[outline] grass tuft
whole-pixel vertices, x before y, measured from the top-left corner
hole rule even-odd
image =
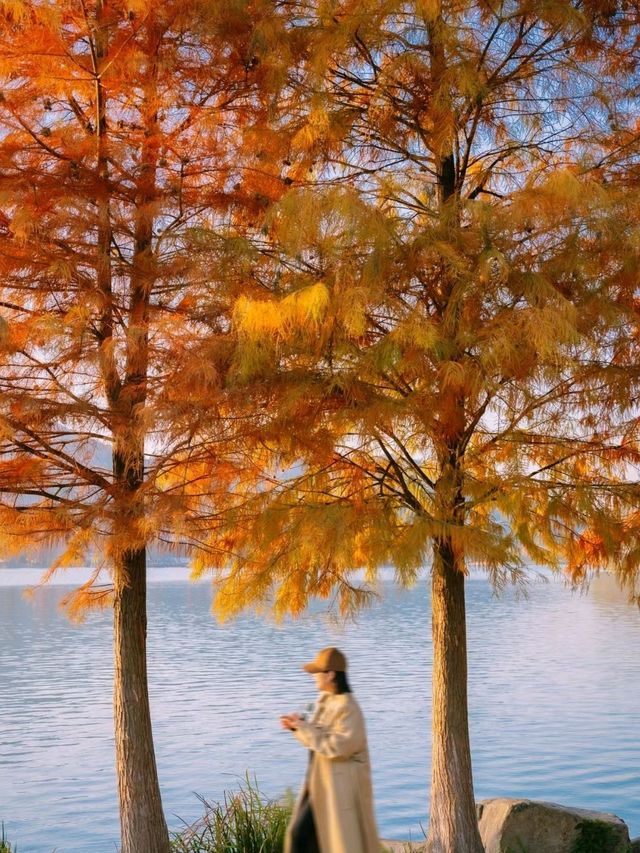
[[[1,827],[0,832],[0,853],[17,853],[17,847],[12,847],[10,843],[6,840],[4,822],[0,824]]]
[[[172,837],[172,853],[279,853],[283,850],[285,831],[293,808],[293,794],[289,789],[283,802],[264,799],[258,789],[256,782],[252,783],[246,774],[246,787],[240,786],[236,793],[224,793],[224,803],[211,803],[201,796],[197,795],[204,807],[204,817]]]

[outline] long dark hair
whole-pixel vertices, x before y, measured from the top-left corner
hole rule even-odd
[[[335,687],[334,692],[337,694],[349,693],[352,692],[347,679],[346,672],[342,671],[335,671],[335,678],[334,683]]]

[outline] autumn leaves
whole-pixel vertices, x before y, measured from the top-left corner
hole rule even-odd
[[[311,3],[95,2],[2,3],[0,189],[1,516],[5,551],[57,540],[66,546],[58,565],[94,558],[115,593],[118,636],[139,640],[120,647],[119,679],[143,699],[138,720],[116,713],[123,745],[140,730],[148,749],[122,768],[123,851],[167,851],[166,829],[145,815],[160,812],[144,682],[144,563],[150,545],[189,555],[197,572],[212,571],[222,618],[251,605],[299,614],[311,596],[336,596],[343,613],[354,612],[372,596],[351,574],[393,564],[402,583],[433,560],[442,668],[433,676],[441,723],[432,796],[431,842],[435,851],[478,851],[465,714],[445,703],[448,696],[464,702],[464,574],[471,564],[485,568],[498,585],[519,576],[530,561],[568,569],[577,580],[593,567],[614,566],[631,586],[638,566],[633,468],[637,463],[637,131],[634,120],[638,20],[625,4],[380,2]],[[106,602],[104,586],[80,590],[76,605]],[[462,656],[446,663],[452,643]]]

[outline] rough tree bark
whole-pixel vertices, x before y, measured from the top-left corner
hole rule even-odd
[[[468,719],[466,622],[464,556],[458,553],[450,536],[444,535],[435,541],[432,574],[432,630],[433,652],[432,693],[432,770],[429,832],[427,843],[430,853],[483,853],[475,809]],[[448,414],[441,423],[440,450],[441,476],[436,490],[442,520],[453,525],[464,525],[464,498],[462,490],[462,438],[465,427],[465,395],[445,385],[438,393],[454,398],[439,410]],[[457,172],[453,141],[445,138],[441,150],[435,151],[440,217],[444,227],[459,228]],[[445,126],[455,127],[446,81],[447,60],[442,16],[440,11],[428,25],[432,86],[440,101]],[[451,299],[455,285],[443,272],[441,328],[451,345],[449,359],[456,361],[458,323],[456,301]]]
[[[97,283],[102,299],[99,333],[99,361],[111,420],[114,493],[113,518],[114,556],[114,725],[121,833],[121,853],[170,853],[170,841],[162,806],[152,733],[147,674],[146,546],[138,534],[145,507],[141,492],[144,481],[144,422],[142,417],[147,393],[148,354],[148,307],[154,272],[152,248],[153,222],[147,207],[155,192],[157,153],[155,99],[158,35],[150,22],[147,30],[148,70],[145,102],[149,105],[141,178],[135,192],[138,212],[135,224],[135,243],[129,294],[125,376],[121,377],[115,357],[111,249],[112,233],[109,190],[107,95],[101,74],[108,48],[108,27],[102,2],[96,3],[93,33],[96,106],[98,242]]]
[[[144,520],[144,450],[145,428],[144,408],[147,401],[149,316],[150,298],[156,275],[153,247],[153,217],[149,207],[155,196],[158,153],[157,128],[157,66],[160,35],[152,19],[147,22],[147,63],[144,97],[146,112],[143,116],[145,131],[139,182],[136,188],[136,215],[126,343],[127,358],[124,382],[115,409],[114,479],[121,505],[115,517],[123,522],[116,551],[121,555],[116,568],[114,614],[115,677],[114,706],[120,809],[122,853],[169,853],[170,843],[162,806],[152,735],[146,664],[146,544],[140,522]],[[123,537],[129,535],[132,548],[123,547]]]
[[[457,562],[450,540],[444,539],[435,544],[432,574],[432,627],[433,649],[432,694],[432,766],[430,816],[428,843],[430,853],[484,853],[477,822],[473,788],[467,705],[467,656],[465,600],[465,576]]]
[[[114,710],[116,741],[116,760],[120,807],[121,839],[121,853],[169,853],[170,847],[168,832],[162,808],[153,742],[148,692],[146,657],[146,554],[144,548],[127,552],[119,569],[115,587],[114,614]]]

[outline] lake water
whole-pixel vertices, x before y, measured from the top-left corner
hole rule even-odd
[[[419,838],[427,822],[430,749],[430,625],[428,580],[401,592],[390,580],[380,585],[381,600],[344,629],[326,617],[325,603],[315,603],[308,614],[279,628],[250,615],[220,628],[210,613],[210,585],[186,581],[186,570],[155,569],[149,585],[149,673],[155,741],[165,811],[172,830],[199,817],[202,807],[194,791],[215,802],[236,788],[247,770],[267,796],[280,796],[288,785],[296,790],[305,772],[306,752],[279,724],[279,713],[303,709],[316,695],[312,679],[299,669],[321,646],[338,645],[349,657],[352,686],[364,710],[369,735],[377,819],[383,838]],[[632,836],[640,834],[640,614],[605,576],[594,583],[588,595],[573,593],[558,581],[533,583],[525,600],[508,591],[497,598],[484,578],[471,578],[468,583],[471,733],[476,797],[523,796],[615,812],[629,823]],[[91,615],[83,625],[71,624],[58,610],[64,587],[47,586],[31,602],[24,598],[24,585],[38,578],[33,569],[0,571],[0,814],[7,836],[24,853],[106,853],[117,850],[118,826],[111,711],[112,665],[110,612]]]

